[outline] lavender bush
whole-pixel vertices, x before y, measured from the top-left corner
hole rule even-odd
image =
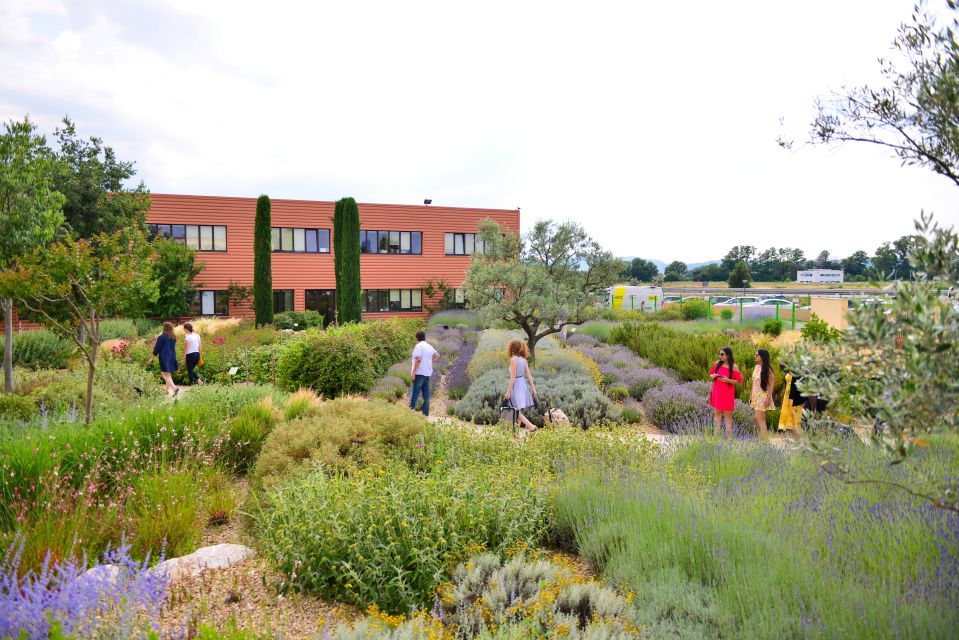
[[[659,388],[676,383],[674,379],[665,372],[659,369],[642,369],[629,372],[624,381],[631,397],[639,401],[643,400],[645,396],[650,390]]]
[[[104,554],[103,564],[88,573],[86,560],[79,562],[73,559],[53,563],[48,556],[38,573],[30,570],[20,577],[19,571],[24,539],[18,537],[8,549],[0,569],[0,638],[47,639],[53,627],[66,637],[115,639],[144,638],[159,632],[159,614],[166,598],[167,577],[148,569],[149,558],[139,563],[130,558],[128,544]]]
[[[464,342],[463,346],[459,350],[447,374],[446,383],[448,395],[452,399],[457,400],[462,398],[468,390],[471,382],[467,369],[475,351],[475,344],[471,344]]]
[[[644,396],[644,407],[648,417],[652,423],[670,433],[678,433],[701,432],[706,426],[711,424],[712,414],[706,400],[692,390],[687,389],[680,385],[673,384],[648,390]]]

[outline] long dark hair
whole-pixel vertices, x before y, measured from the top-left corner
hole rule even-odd
[[[720,350],[727,355],[727,363],[729,372],[728,376],[731,380],[733,376],[734,359],[732,349],[727,346]],[[720,369],[721,361],[717,360],[716,364],[714,366],[714,371],[718,374]]]
[[[757,352],[761,359],[761,377],[760,384],[763,391],[766,391],[768,386],[769,380],[772,375],[772,369],[770,363],[770,355],[767,349],[761,348],[757,350]]]

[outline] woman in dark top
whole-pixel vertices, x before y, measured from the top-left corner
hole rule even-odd
[[[150,360],[150,366],[153,362],[153,357],[159,358],[161,374],[165,383],[166,389],[169,396],[176,396],[180,389],[172,382],[172,373],[177,371],[178,367],[176,355],[176,339],[173,329],[173,325],[169,322],[164,322],[162,333],[158,336],[153,351],[153,355]]]

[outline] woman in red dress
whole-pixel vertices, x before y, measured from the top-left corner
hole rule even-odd
[[[725,421],[726,437],[733,438],[732,414],[735,403],[735,386],[743,382],[743,378],[738,367],[734,362],[733,352],[730,347],[724,347],[719,354],[719,359],[710,370],[709,375],[713,382],[710,398],[710,405],[713,409],[714,433],[720,435],[721,422]]]

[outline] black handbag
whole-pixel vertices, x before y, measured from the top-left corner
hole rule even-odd
[[[500,414],[499,423],[511,421],[513,434],[515,434],[517,428],[518,418],[518,410],[513,407],[508,400],[504,398],[503,401],[506,404],[499,406]]]

